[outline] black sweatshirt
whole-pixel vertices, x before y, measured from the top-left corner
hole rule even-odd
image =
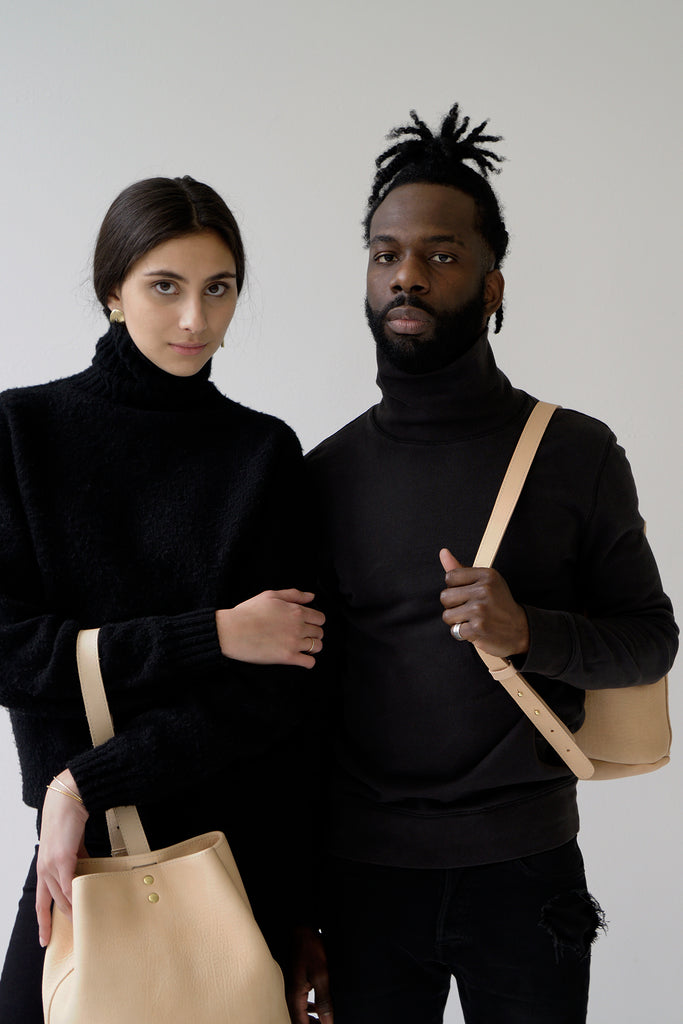
[[[155,367],[135,348],[123,327],[112,328],[99,342],[92,366],[77,375],[45,385],[8,391],[0,397],[0,701],[9,707],[21,763],[25,802],[40,808],[49,778],[69,766],[91,814],[85,837],[91,853],[107,851],[102,810],[118,804],[137,803],[153,848],[211,829],[225,830],[244,873],[240,850],[248,850],[267,865],[301,793],[292,792],[292,752],[310,677],[304,669],[244,665],[221,655],[214,609],[229,607],[268,588],[305,587],[311,578],[300,561],[308,546],[304,539],[303,459],[297,437],[281,420],[244,408],[220,394],[208,379],[210,366],[192,378],[176,378]],[[75,647],[77,629],[99,626],[103,673],[117,736],[96,750],[91,748],[76,670]]]
[[[578,830],[575,781],[498,683],[494,682],[471,645],[454,641],[441,618],[444,578],[437,552],[447,546],[464,565],[471,565],[508,462],[535,399],[514,388],[497,368],[485,335],[471,349],[447,369],[421,375],[404,374],[380,359],[378,380],[383,401],[319,445],[307,459],[323,507],[323,570],[330,601],[328,626],[340,634],[337,759],[331,827],[331,851],[354,860],[406,867],[451,867],[500,861],[550,849],[571,838]],[[495,563],[530,620],[530,649],[517,665],[573,730],[582,722],[584,689],[652,682],[668,671],[677,647],[677,629],[644,533],[632,477],[623,451],[605,424],[576,412],[558,410],[551,421]]]

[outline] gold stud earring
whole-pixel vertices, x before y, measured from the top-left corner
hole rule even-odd
[[[224,337],[221,341],[220,347],[223,348],[225,347],[225,344]]]
[[[111,324],[120,324],[125,323],[125,317],[123,311],[117,308],[116,308],[111,311],[109,318]]]

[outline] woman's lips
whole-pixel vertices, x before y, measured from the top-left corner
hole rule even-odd
[[[425,311],[411,306],[395,307],[386,314],[385,321],[394,333],[403,334],[420,334],[432,323],[432,316]]]
[[[199,353],[206,347],[206,343],[200,343],[188,345],[189,344],[177,344],[171,343],[170,345],[171,349],[182,354],[190,355]]]

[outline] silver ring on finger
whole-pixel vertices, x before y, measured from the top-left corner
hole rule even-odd
[[[456,623],[451,627],[450,631],[453,638],[459,641],[466,641],[465,637],[461,636],[461,626],[465,623]]]

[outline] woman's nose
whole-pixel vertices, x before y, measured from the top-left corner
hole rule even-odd
[[[201,333],[207,327],[207,322],[202,302],[200,298],[194,299],[188,298],[184,305],[181,313],[180,322],[181,328],[195,334]]]

